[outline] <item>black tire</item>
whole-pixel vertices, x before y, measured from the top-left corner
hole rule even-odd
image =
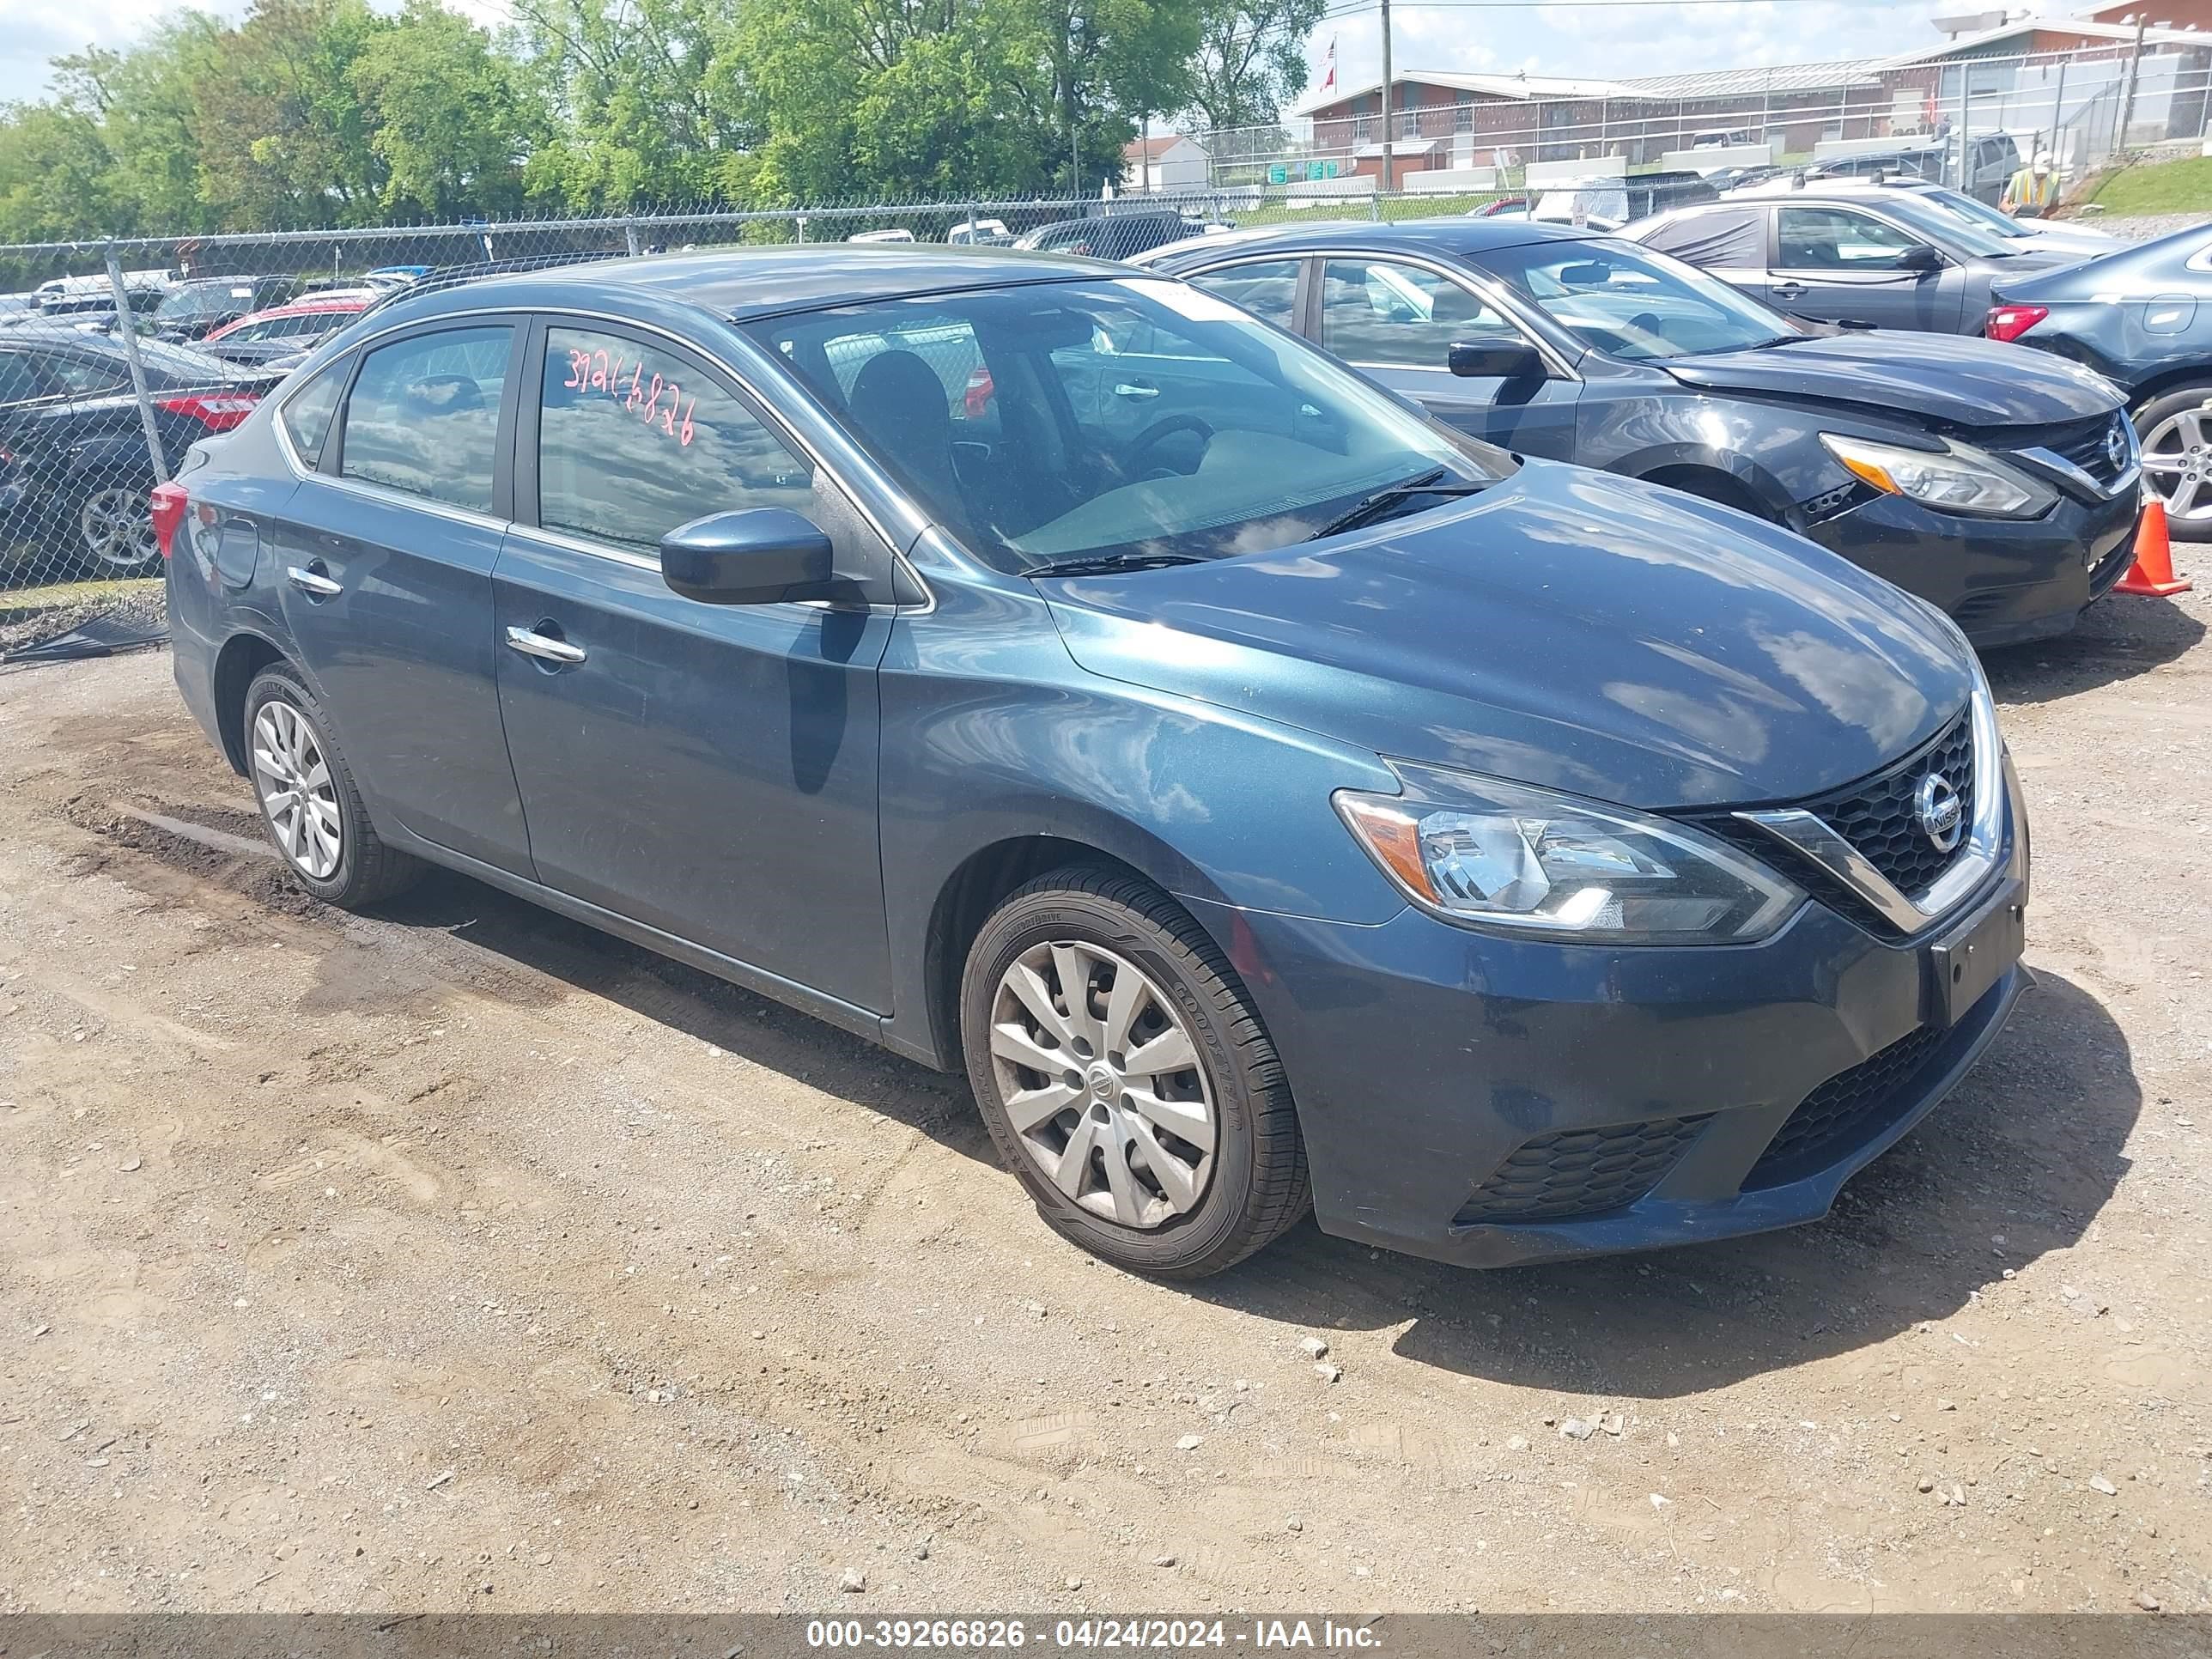
[[[2162,423],[2212,402],[2212,381],[2173,389],[2146,403],[2135,411],[2133,418],[2148,456],[2153,434]],[[2212,540],[2212,515],[2186,520],[2169,512],[2169,531],[2172,539],[2198,542]],[[2161,489],[2160,478],[2146,468],[2144,483],[2171,506],[2171,498]],[[2205,499],[2212,501],[2212,488],[2208,488]],[[2212,427],[2212,417],[2208,417],[2208,427]]]
[[[426,867],[412,856],[387,847],[375,833],[319,700],[290,664],[279,662],[264,668],[247,687],[242,723],[248,773],[264,823],[294,881],[313,896],[342,908],[358,908],[393,895],[417,882]],[[260,714],[270,704],[288,704],[312,736],[314,749],[327,770],[337,829],[338,850],[335,866],[319,876],[293,851],[271,817],[266,785],[269,780],[255,754]]]
[[[1168,896],[1133,876],[1094,866],[1070,866],[1038,877],[1011,894],[981,928],[969,952],[961,987],[962,1037],[972,1088],[1003,1160],[1026,1188],[1046,1222],[1068,1239],[1120,1267],[1163,1279],[1193,1279],[1220,1272],[1267,1245],[1304,1216],[1311,1202],[1304,1150],[1283,1066],[1235,971],[1209,937]],[[1215,1118],[1211,1175],[1192,1208],[1149,1229],[1126,1225],[1073,1203],[1046,1174],[1008,1118],[991,1048],[993,1018],[1006,975],[1025,953],[1062,941],[1102,949],[1126,960],[1171,1000],[1202,1065]]]

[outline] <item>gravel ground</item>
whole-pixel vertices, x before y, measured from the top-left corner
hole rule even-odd
[[[1622,1609],[2212,1610],[2212,1410],[2206,1384],[2212,1008],[2202,975],[2212,941],[2212,676],[2203,590],[2175,602],[2109,599],[2069,638],[1991,661],[2037,820],[2033,994],[1980,1070],[1817,1226],[1719,1247],[1483,1276],[1388,1257],[1301,1229],[1230,1276],[1178,1289],[1116,1274],[1056,1242],[995,1166],[963,1087],[750,996],[451,878],[363,919],[301,900],[264,858],[178,840],[118,810],[130,804],[251,836],[250,799],[183,714],[158,653],[0,676],[0,1611],[453,1609]]]
[[[2160,238],[2177,231],[2212,222],[2212,214],[2198,212],[2191,213],[2107,217],[2101,216],[2068,216],[2087,227],[2104,230],[2129,240],[2145,241]]]

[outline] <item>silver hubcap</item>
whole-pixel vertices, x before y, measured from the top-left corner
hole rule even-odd
[[[147,495],[119,487],[97,490],[86,499],[80,512],[81,533],[88,550],[101,562],[118,568],[131,568],[150,562],[159,553]]]
[[[2212,518],[2212,430],[2207,430],[2212,407],[2179,411],[2158,423],[2142,441],[2142,468],[2152,486],[2164,500],[2170,517],[2190,519]]]
[[[991,1042],[994,1077],[1007,1117],[1029,1156],[1066,1198],[1103,1218],[1135,1229],[1153,1229],[1198,1206],[1212,1173],[1217,1120],[1207,1079],[1190,1033],[1168,997],[1139,970],[1112,952],[1083,943],[1048,943],[1027,951],[1004,974],[993,1007]]]
[[[339,865],[342,846],[338,805],[328,765],[311,726],[295,707],[282,700],[265,703],[256,716],[253,731],[253,770],[261,805],[280,847],[299,868],[315,880],[327,879]]]

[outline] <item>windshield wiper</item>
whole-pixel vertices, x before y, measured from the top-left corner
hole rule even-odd
[[[1459,481],[1445,483],[1450,469],[1439,467],[1407,481],[1375,492],[1315,532],[1307,540],[1318,540],[1361,526],[1374,520],[1386,508],[1401,501],[1425,495],[1453,496],[1472,495],[1488,489],[1494,481]]]
[[[1166,552],[1135,552],[1075,556],[1030,567],[1019,573],[1027,577],[1073,576],[1131,571],[1205,562],[1205,558],[1189,554]]]

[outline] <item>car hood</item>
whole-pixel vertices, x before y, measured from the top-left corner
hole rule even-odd
[[[1481,496],[1328,541],[1193,566],[1041,582],[1072,656],[1090,672],[1310,730],[1371,750],[1656,810],[1788,800],[1820,793],[1875,771],[1932,735],[1967,701],[1972,677],[1966,647],[1921,603],[1810,544],[1741,514],[1665,489],[1580,468],[1533,461]]]
[[[1784,346],[1671,360],[1660,364],[1677,381],[1693,387],[1905,412],[1945,425],[1969,428],[2054,423],[2108,412],[2120,405],[2118,394],[2101,377],[2064,361],[2027,353],[1985,339],[1898,331],[1875,331],[1808,338]]]

